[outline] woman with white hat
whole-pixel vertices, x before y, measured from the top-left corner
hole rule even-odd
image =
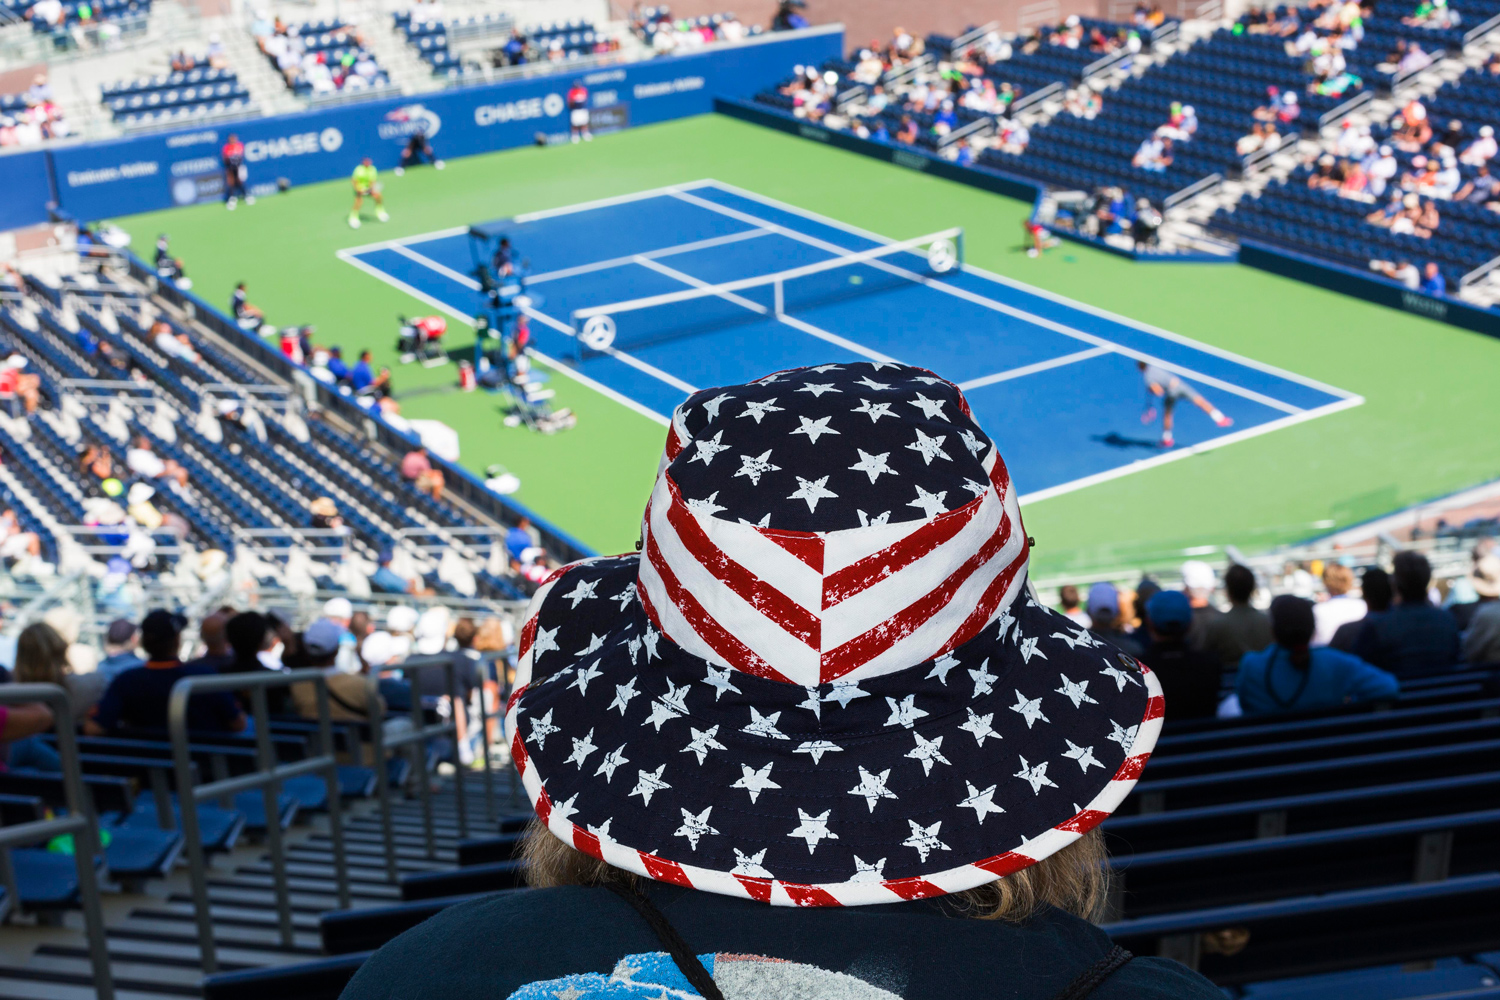
[[[956,386],[918,368],[864,362],[783,371],[753,383],[698,392],[675,410],[637,553],[573,563],[539,588],[529,609],[506,727],[516,767],[537,814],[523,848],[533,892],[505,893],[451,908],[377,952],[345,990],[347,1000],[667,996],[687,998],[1203,998],[1222,996],[1208,981],[1164,959],[1131,957],[1090,922],[1104,902],[1108,873],[1098,826],[1131,790],[1162,728],[1163,700],[1155,674],[1034,600],[1027,581],[1029,542],[1007,469]]]

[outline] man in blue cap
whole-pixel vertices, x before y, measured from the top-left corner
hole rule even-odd
[[[1190,649],[1186,639],[1193,620],[1193,610],[1187,595],[1180,591],[1162,590],[1152,596],[1147,603],[1148,632],[1151,640],[1140,658],[1160,676],[1166,699],[1172,707],[1173,719],[1214,717],[1219,701],[1223,665],[1215,654]]]

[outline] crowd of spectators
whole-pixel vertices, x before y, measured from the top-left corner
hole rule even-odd
[[[547,37],[515,27],[503,45],[491,52],[491,62],[496,68],[550,62],[563,62],[569,58],[570,52],[567,40],[560,36]],[[587,46],[589,55],[599,56],[619,51],[622,46],[618,38],[603,32],[596,32],[592,42]]]
[[[1104,582],[1093,584],[1082,601],[1076,587],[1061,588],[1059,610],[1120,649],[1143,660],[1159,673],[1175,718],[1277,714],[1387,699],[1399,692],[1401,681],[1436,676],[1467,667],[1500,666],[1500,546],[1486,538],[1475,547],[1468,576],[1449,584],[1446,598],[1434,588],[1429,559],[1414,550],[1397,553],[1390,571],[1367,567],[1357,581],[1352,568],[1337,562],[1310,566],[1288,565],[1277,588],[1284,590],[1264,611],[1254,603],[1260,587],[1253,571],[1231,563],[1220,581],[1210,565],[1196,560],[1183,564],[1181,589],[1164,590],[1148,576],[1132,590]]]
[[[675,19],[667,6],[648,6],[638,2],[631,10],[628,17],[631,30],[658,55],[675,54],[689,52],[715,42],[736,42],[742,40],[752,32],[734,13],[728,12],[688,19]]]
[[[11,99],[0,98],[0,142],[0,147],[15,147],[37,145],[49,139],[68,137],[72,132],[61,110],[54,100],[53,91],[45,73],[37,73],[29,89]]]
[[[282,75],[289,88],[323,94],[339,91],[353,92],[367,88],[379,82],[382,71],[358,27],[343,25],[330,32],[335,46],[312,48],[297,26],[289,25],[279,16],[270,18],[262,11],[257,12],[250,28],[257,45]]]

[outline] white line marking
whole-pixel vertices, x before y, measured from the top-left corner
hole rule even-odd
[[[1364,398],[1356,395],[1329,403],[1311,410],[1307,410],[1197,444],[1075,480],[1022,495],[1017,500],[1023,504],[1029,504],[1076,491],[1097,484],[1197,455],[1364,404]]]
[[[662,274],[677,281],[698,289],[710,289],[714,287],[712,284],[643,256],[633,257],[633,262]],[[764,316],[770,311],[767,307],[732,292],[722,290],[715,293],[714,297],[720,298]]]
[[[414,261],[446,277],[455,282],[477,291],[481,288],[479,282],[469,276],[455,270],[411,249],[403,244],[387,248]]]
[[[698,388],[636,357],[610,347],[598,352],[616,359],[689,395],[697,392]],[[527,306],[523,311],[529,316],[571,337],[577,336],[571,328],[557,319]]]
[[[341,253],[356,254],[371,252],[382,249],[390,249],[403,244],[429,241],[442,238],[465,234],[469,231],[468,227],[454,227],[413,236],[386,240],[359,246],[344,249]]]
[[[529,352],[539,360],[573,380],[604,395],[633,411],[663,426],[670,426],[670,419],[639,402],[587,376],[533,348],[528,348]],[[350,251],[336,251],[336,256],[387,284],[428,304],[472,328],[472,318],[462,314],[440,300],[417,289],[354,256]],[[527,310],[529,316],[549,325],[558,322],[542,314]]]
[[[1109,340],[1000,302],[974,292],[935,280],[874,258],[867,264],[949,295],[1081,341],[1103,347],[1136,360],[1142,360],[1195,381],[1287,413],[1302,413],[1303,409],[1260,393],[1133,349]],[[775,229],[781,234],[832,253],[848,257],[857,253],[828,242],[684,192],[678,192],[673,197],[754,225]]]
[[[775,317],[782,323],[822,340],[843,348],[873,361],[901,364],[905,363],[842,337],[814,326],[783,312]]]
[[[514,216],[511,221],[520,224],[634,202],[667,195],[680,190],[690,190],[715,184],[710,178],[681,184],[672,185],[545,210]]]
[[[978,378],[959,384],[957,388],[966,392],[982,387],[1022,377],[1100,356],[1114,352],[1109,348],[1100,346]]]
[[[526,281],[528,285],[571,277],[625,265],[642,258],[655,259],[720,246],[773,234],[768,230],[751,229],[731,234],[615,258],[527,276]]]
[[[1306,376],[1149,324],[1106,310],[980,267],[964,264],[964,271],[1049,300],[1176,343],[1342,398],[1355,398],[1357,394]],[[891,243],[888,238],[853,225],[714,179],[708,186],[880,243]]]

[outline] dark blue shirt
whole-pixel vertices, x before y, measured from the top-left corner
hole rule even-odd
[[[1397,604],[1381,615],[1368,617],[1352,652],[1361,659],[1402,679],[1429,676],[1451,671],[1460,658],[1459,632],[1453,617],[1444,610],[1425,602],[1419,604]]]
[[[340,356],[330,356],[326,366],[328,370],[337,379],[341,381],[350,376],[350,368]]]
[[[374,377],[368,363],[361,359],[348,373],[350,385],[357,391],[369,386],[373,381]]]
[[[111,682],[96,708],[95,721],[107,730],[120,728],[162,730],[168,729],[168,704],[171,691],[177,681],[190,676],[217,676],[217,671],[210,665],[185,665],[177,661],[153,663],[124,671]],[[241,712],[232,694],[226,691],[197,695],[190,699],[187,711],[187,723],[190,730],[213,731],[234,731]]]
[[[1024,923],[960,918],[939,899],[858,907],[782,907],[651,882],[642,887],[729,996],[816,996],[824,1000],[881,995],[920,1000],[1002,995],[1009,1000],[1051,1000],[1110,951],[1111,941],[1098,927],[1049,907]],[[696,995],[643,918],[621,898],[602,888],[565,887],[506,892],[450,907],[386,945],[362,966],[340,1000],[551,1000],[555,997]],[[1094,1000],[1221,1000],[1224,994],[1203,977],[1168,959],[1136,956],[1087,995]],[[610,974],[628,980],[633,989],[617,991]]]
[[[1242,711],[1247,715],[1268,714],[1333,708],[1343,705],[1391,697],[1399,692],[1399,682],[1392,674],[1374,667],[1355,656],[1329,647],[1318,647],[1310,651],[1310,662],[1305,673],[1292,665],[1289,652],[1278,644],[1263,650],[1246,653],[1241,660],[1237,680],[1237,693]]]
[[[523,551],[533,546],[534,542],[532,536],[523,528],[517,526],[509,530],[504,538],[508,552],[514,558],[519,559]]]
[[[1429,278],[1424,277],[1418,289],[1423,293],[1435,296],[1441,296],[1446,294],[1446,280],[1440,272]]]

